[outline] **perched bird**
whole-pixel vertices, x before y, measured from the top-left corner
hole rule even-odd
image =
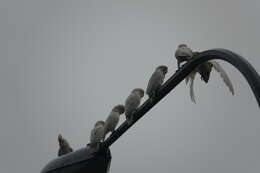
[[[193,52],[192,51],[188,46],[184,44],[180,44],[177,49],[175,53],[175,56],[177,60],[178,68],[178,69],[180,68],[180,64],[183,62],[190,60],[193,56]]]
[[[160,88],[164,81],[165,77],[166,74],[168,70],[167,66],[161,65],[160,67],[159,65],[153,73],[149,80],[148,85],[146,89],[146,93],[149,97],[150,98],[155,98],[157,94],[159,88]]]
[[[213,60],[211,60],[199,66],[186,77],[186,83],[187,85],[190,80],[190,94],[191,100],[195,103],[196,103],[195,99],[194,88],[194,80],[197,72],[201,74],[201,78],[205,81],[206,84],[208,81],[213,67],[218,73],[219,73],[227,87],[228,87],[232,95],[234,95],[234,89],[230,79],[229,78],[227,74],[223,68],[221,67],[219,63]],[[203,77],[206,77],[204,80]]]
[[[136,110],[139,106],[141,102],[141,99],[144,95],[144,90],[140,88],[135,88],[127,98],[125,102],[125,114],[127,121],[128,124],[130,125],[132,123],[133,115]]]
[[[124,105],[116,105],[112,110],[107,118],[105,122],[104,131],[104,138],[107,133],[111,132],[113,133],[119,121],[120,115],[124,113],[125,112],[125,108]]]
[[[66,139],[63,138],[61,134],[59,134],[58,137],[59,147],[60,147],[58,151],[58,156],[61,156],[71,152],[73,152],[73,150],[70,146]]]
[[[190,61],[193,57],[199,54],[201,52],[193,52],[191,48],[184,44],[180,44],[182,45],[179,45],[175,53],[175,56],[177,60],[178,66],[178,70],[180,67],[180,63],[182,62],[186,62]],[[201,79],[206,83],[208,82],[210,75],[211,70],[212,68],[212,64],[207,62],[206,62],[197,67],[197,72],[201,75]]]
[[[95,127],[91,130],[90,141],[90,146],[93,147],[97,147],[99,143],[100,143],[103,138],[104,140],[104,130],[105,122],[103,121],[97,121],[94,126]]]

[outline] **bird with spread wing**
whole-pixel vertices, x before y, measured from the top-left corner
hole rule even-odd
[[[199,73],[201,77],[201,81],[202,80],[206,83],[208,83],[212,69],[212,68],[216,70],[220,75],[223,80],[223,81],[229,89],[232,95],[234,95],[234,89],[230,79],[225,71],[218,62],[214,61],[215,60],[210,60],[200,65],[194,70],[186,77],[186,83],[187,85],[190,81],[189,88],[190,86],[190,94],[191,100],[195,103],[196,103],[195,99],[194,88],[194,82],[196,74]],[[177,60],[178,64],[178,68],[180,68],[180,62],[186,62],[190,61],[193,57],[199,54],[199,52],[193,52],[187,45],[183,44],[181,44],[178,48],[175,53],[175,56]]]

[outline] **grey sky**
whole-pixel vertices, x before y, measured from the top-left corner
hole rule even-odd
[[[229,49],[242,55],[260,72],[259,48],[260,42],[260,19],[260,0],[220,0],[178,1],[168,0],[94,1],[54,1],[0,0],[0,82],[0,138],[0,166],[1,172],[9,173],[22,172],[32,173],[39,172],[47,162],[56,157],[58,149],[57,137],[60,132],[71,144],[74,149],[82,148],[89,140],[89,133],[95,121],[105,119],[114,105],[123,102],[133,88],[138,87],[145,88],[149,78],[155,67],[162,64],[170,66],[167,78],[176,70],[176,61],[172,56],[178,44],[185,43],[195,50],[203,50],[220,47]],[[246,81],[238,71],[229,64],[222,63],[234,84],[235,96],[231,96],[218,74],[214,72],[208,86],[201,82],[199,78],[195,82],[196,105],[191,102],[188,88],[183,82],[118,141],[111,147],[113,159],[110,172],[117,173],[123,172],[127,173],[138,172],[215,173],[224,172],[233,173],[260,172],[260,118],[259,109]]]

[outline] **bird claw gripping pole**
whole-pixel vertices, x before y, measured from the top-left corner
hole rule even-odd
[[[228,50],[224,49],[210,49],[212,50],[207,50],[195,56],[192,60],[185,64],[164,83],[159,90],[157,97],[151,102],[150,98],[144,102],[136,111],[133,116],[133,120],[131,124],[128,124],[126,121],[117,128],[102,144],[99,152],[91,152],[91,149],[87,148],[84,148],[55,159],[51,162],[43,169],[41,173],[62,173],[60,172],[69,173],[79,173],[88,172],[103,173],[108,172],[109,167],[111,159],[109,148],[122,135],[142,117],[154,106],[172,90],[183,80],[199,65],[210,60],[215,59],[220,59],[228,62],[238,69],[243,75],[249,84],[253,92],[259,107],[260,107],[260,79],[259,75],[250,63],[245,59],[239,55]]]

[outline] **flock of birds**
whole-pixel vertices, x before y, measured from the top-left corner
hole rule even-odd
[[[90,138],[90,142],[88,146],[97,150],[98,150],[100,145],[105,139],[107,134],[111,132],[111,135],[115,130],[119,121],[120,115],[125,114],[126,120],[129,126],[133,121],[133,116],[135,112],[139,106],[144,95],[144,90],[141,88],[135,88],[126,99],[124,105],[119,104],[119,105],[114,106],[109,115],[105,121],[97,121],[91,131]],[[232,84],[227,74],[220,65],[220,64],[215,61],[211,60],[200,65],[186,77],[186,84],[190,83],[190,95],[191,99],[195,104],[194,85],[194,81],[196,74],[200,74],[202,82],[208,83],[212,69],[213,67],[220,75],[232,94],[234,96],[234,89]],[[146,89],[146,93],[152,101],[156,96],[159,89],[163,83],[168,70],[167,66],[163,65],[159,65],[155,70],[151,76]],[[177,60],[178,68],[179,69],[182,62],[188,62],[195,56],[199,54],[199,52],[193,52],[186,44],[180,44],[175,52],[175,56]],[[59,146],[58,157],[73,151],[66,139],[65,140],[60,134],[58,137]]]

